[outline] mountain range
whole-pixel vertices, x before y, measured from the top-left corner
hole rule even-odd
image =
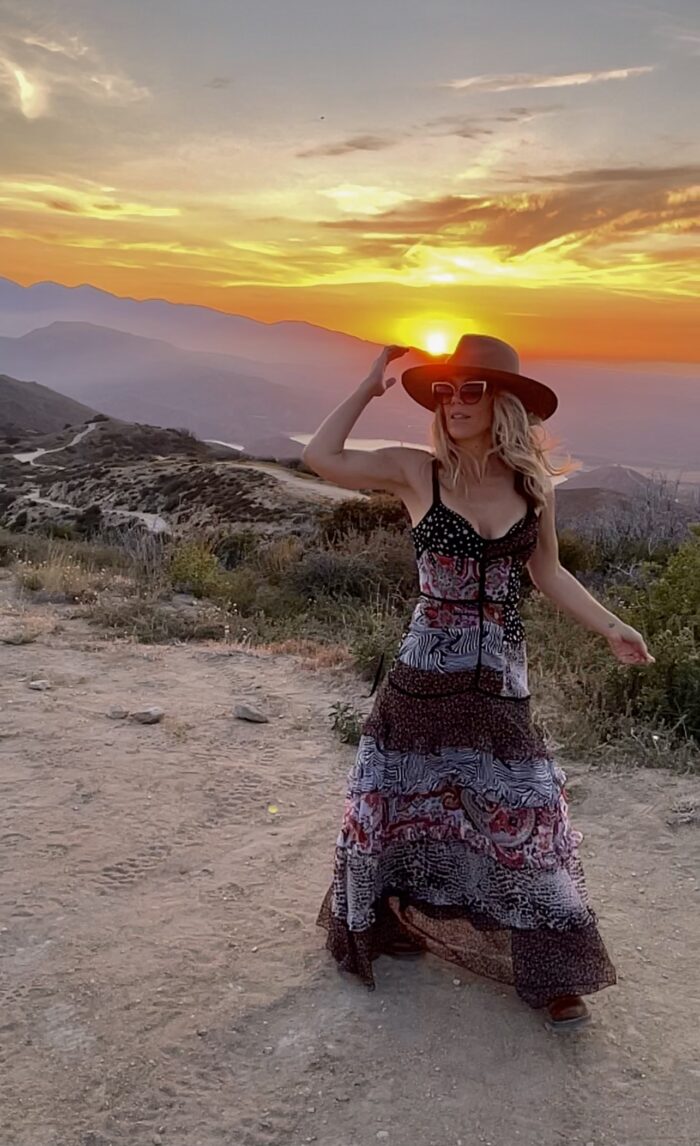
[[[75,400],[121,419],[188,428],[203,437],[236,442],[255,453],[260,442],[286,440],[293,434],[311,433],[365,376],[381,346],[304,322],[266,323],[200,306],[119,297],[88,285],[69,287],[45,281],[26,287],[0,277],[0,370],[17,378],[51,386]],[[633,364],[521,360],[521,372],[550,384],[560,395],[560,407],[548,426],[568,450],[589,465],[620,463],[635,466],[700,470],[700,382],[693,364]],[[429,444],[430,413],[420,408],[398,384],[366,408],[352,432],[358,436]],[[426,356],[414,351],[397,363],[397,373]]]

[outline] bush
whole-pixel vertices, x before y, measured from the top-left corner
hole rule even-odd
[[[88,507],[76,517],[75,524],[75,532],[86,539],[90,539],[99,534],[103,527],[103,516],[101,508],[98,504],[93,504]]]
[[[628,621],[643,631],[657,662],[631,678],[627,691],[635,711],[656,713],[667,724],[678,725],[700,742],[700,528],[696,528],[688,541],[681,545],[668,561],[664,572],[645,587],[631,594],[626,613]]]
[[[570,530],[562,530],[558,536],[559,559],[563,567],[574,575],[593,571],[600,567],[601,555],[594,542],[577,534]]]
[[[213,545],[215,554],[225,569],[233,569],[243,562],[251,559],[260,547],[260,537],[253,530],[245,529],[238,532],[223,535],[214,541]]]
[[[386,529],[379,529],[367,537],[356,533],[349,533],[339,545],[327,543],[316,548],[301,547],[301,555],[287,573],[289,582],[302,597],[314,600],[322,596],[337,600],[344,599],[369,602],[378,595],[390,597],[398,607],[403,607],[407,598],[415,594],[418,588],[414,557],[410,540]]]
[[[171,582],[176,589],[190,592],[196,597],[211,597],[215,599],[222,595],[224,587],[224,572],[215,554],[209,544],[204,541],[188,541],[180,544],[175,548],[170,558],[169,573]]]
[[[570,726],[587,724],[580,734],[606,736],[625,720],[676,730],[680,739],[689,738],[700,743],[700,535],[696,534],[675,551],[660,576],[655,566],[647,565],[643,585],[608,587],[607,606],[642,633],[656,661],[645,667],[625,667],[614,659],[603,639],[584,630],[543,602],[538,593],[529,600],[525,613],[529,632],[534,634],[529,656],[535,679],[542,678],[542,694],[555,689],[559,698],[558,709]]]
[[[350,533],[358,533],[366,537],[378,529],[397,531],[406,531],[410,525],[410,519],[402,502],[389,494],[379,494],[364,498],[347,498],[322,511],[318,516],[318,527],[321,538],[330,543],[336,543]]]

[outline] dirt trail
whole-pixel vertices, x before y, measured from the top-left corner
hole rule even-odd
[[[699,781],[653,772],[608,776],[570,765],[572,814],[585,835],[583,855],[603,930],[620,972],[620,985],[593,998],[594,1026],[572,1037],[554,1035],[508,991],[428,958],[413,964],[379,960],[374,995],[335,972],[313,920],[327,885],[351,747],[340,745],[329,727],[328,709],[337,700],[351,700],[367,711],[366,688],[345,674],[301,668],[292,658],[207,645],[152,647],[104,641],[62,607],[42,606],[21,617],[6,578],[0,622],[7,634],[29,620],[45,630],[32,645],[1,645],[0,999],[0,1143],[4,1146],[348,1146],[518,1146],[687,1146],[698,1141],[698,864],[700,833],[691,808],[700,798]],[[160,705],[167,713],[164,723],[148,727],[106,717],[111,706]],[[238,699],[263,706],[271,718],[266,725],[234,720],[231,709]],[[28,689],[36,677],[51,681],[48,692]]]
[[[298,491],[303,491],[305,494],[332,500],[345,500],[351,498],[363,498],[367,496],[359,491],[337,486],[328,482],[324,482],[302,476],[280,465],[253,462],[231,462],[232,467],[253,469],[274,477]]]
[[[64,451],[76,445],[95,429],[96,423],[91,421],[83,430],[76,433],[70,442],[52,449],[42,448],[38,448],[32,451],[12,455],[18,462],[27,463],[31,466],[36,466],[36,458]]]

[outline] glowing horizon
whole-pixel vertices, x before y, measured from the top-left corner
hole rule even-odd
[[[607,357],[695,361],[700,231],[700,162],[693,154],[694,41],[682,22],[637,12],[634,51],[629,50],[629,16],[600,10],[597,18],[511,4],[507,45],[489,4],[476,0],[469,21],[446,0],[401,2],[401,20],[387,8],[321,12],[308,0],[291,11],[279,0],[244,19],[213,5],[206,20],[193,21],[163,0],[144,6],[123,0],[124,24],[116,36],[104,0],[89,6],[66,0],[59,23],[42,0],[27,8],[11,0],[0,42],[0,109],[5,127],[0,190],[0,273],[25,285],[48,280],[72,286],[86,282],[117,295],[202,305],[270,322],[295,318],[380,342],[401,341],[438,355],[449,352],[465,331],[492,333],[539,357]],[[391,60],[362,28],[369,13],[393,40]],[[359,86],[352,47],[364,62]],[[162,26],[170,32],[153,54]]]

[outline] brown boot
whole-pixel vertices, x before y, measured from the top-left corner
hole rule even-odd
[[[590,1020],[590,1013],[583,999],[576,995],[560,996],[551,1002],[547,1008],[548,1018],[547,1025],[550,1030],[566,1030],[577,1029],[587,1024]]]

